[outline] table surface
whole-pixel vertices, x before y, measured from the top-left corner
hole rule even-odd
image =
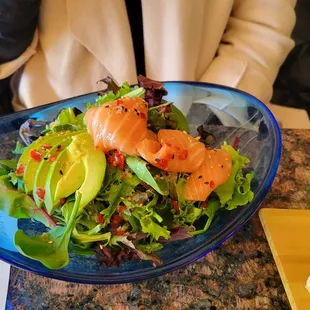
[[[226,242],[222,246],[198,261],[185,268],[158,278],[139,283],[122,285],[106,286],[79,285],[45,278],[12,267],[8,295],[7,309],[14,309],[111,309],[162,309],[166,310],[187,309],[195,310],[206,309],[290,309],[289,303],[261,225],[256,214],[237,234]],[[283,150],[281,162],[276,179],[262,206],[263,207],[305,209],[310,209],[310,130],[282,130]]]

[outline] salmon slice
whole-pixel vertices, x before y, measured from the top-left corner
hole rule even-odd
[[[205,152],[204,163],[196,170],[191,174],[187,181],[184,193],[184,199],[187,200],[201,201],[205,201],[214,189],[223,184],[227,181],[230,176],[232,168],[232,159],[230,155],[223,150],[206,149]]]
[[[141,98],[123,98],[112,102],[105,104],[100,107],[95,107],[90,109],[86,112],[85,119],[88,131],[94,141],[96,148],[104,151],[105,152],[116,149],[121,151],[129,155],[139,155],[135,145],[147,137],[147,119],[148,107],[146,102]]]
[[[158,132],[157,138],[148,134],[148,137],[141,142],[137,144],[137,149],[141,157],[154,166],[169,172],[187,172],[189,173],[194,171],[203,163],[205,152],[205,146],[194,138],[183,131],[175,130],[163,129]]]

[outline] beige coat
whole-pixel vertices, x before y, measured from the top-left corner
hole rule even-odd
[[[142,0],[145,46],[146,72],[149,77],[158,80],[191,80],[211,82],[236,87],[251,93],[266,102],[270,100],[272,93],[272,86],[280,66],[293,46],[293,42],[290,37],[295,21],[294,6],[296,0]],[[109,73],[120,83],[125,80],[131,83],[136,82],[136,76],[133,47],[128,19],[124,0],[42,0],[38,31],[30,47],[17,59],[0,66],[0,78],[6,77],[21,67],[23,71],[18,82],[18,96],[15,100],[15,108],[20,109],[44,104],[65,98],[97,90],[104,87],[95,83]]]

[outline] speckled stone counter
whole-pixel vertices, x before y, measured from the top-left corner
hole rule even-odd
[[[257,214],[238,233],[219,248],[202,259],[186,268],[155,279],[135,284],[108,286],[97,286],[72,284],[40,277],[12,267],[8,298],[8,309],[25,309],[29,310],[48,309],[126,309],[130,310],[141,309],[163,309],[167,310],[184,309],[196,310],[201,309],[290,309],[289,304],[274,261]],[[283,130],[283,154],[277,177],[270,192],[264,202],[262,207],[306,209],[310,207],[310,130]]]

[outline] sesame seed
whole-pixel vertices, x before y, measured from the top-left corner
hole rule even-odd
[[[125,108],[125,112],[128,112],[128,110],[129,109]]]
[[[63,171],[61,170],[59,171],[61,175],[63,175]]]
[[[47,242],[49,243],[47,244],[53,244],[55,242],[51,240]]]
[[[101,243],[99,246],[102,251],[104,247]]]
[[[120,197],[121,200],[124,200],[124,197]]]
[[[221,164],[221,168],[224,168],[223,164],[222,166]]]
[[[107,105],[103,107],[108,108],[109,108],[109,105]]]
[[[157,164],[159,162],[159,158],[155,158],[154,160]]]
[[[58,151],[61,147],[61,145],[58,145],[57,147]]]
[[[203,183],[206,185],[208,185],[210,183],[207,181]]]
[[[172,156],[172,159],[176,158],[175,157],[174,153]]]
[[[198,179],[201,179],[202,177],[202,175],[198,176]]]

